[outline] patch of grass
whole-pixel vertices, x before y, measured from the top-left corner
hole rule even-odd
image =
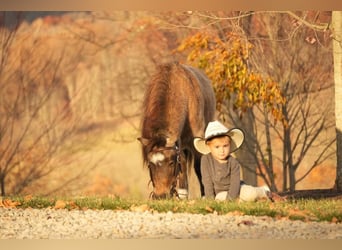
[[[94,209],[105,210],[124,210],[129,209],[131,203],[118,197],[110,198],[112,197],[84,197],[82,198],[75,198],[74,201],[76,205],[80,208]]]
[[[17,196],[19,197],[12,197],[11,200],[14,201],[19,202],[17,203],[21,204],[16,207],[25,208],[35,208],[39,209],[42,208],[53,207],[56,201],[54,198],[40,197],[39,196],[35,197],[23,197]]]
[[[293,220],[306,221],[306,217],[302,215],[289,215],[288,219],[289,218],[291,220]]]
[[[306,199],[302,199],[295,202],[294,203],[298,209],[303,211],[307,211],[312,214],[310,215],[316,217],[318,221],[335,221],[342,222],[342,201],[340,200],[335,200],[331,199],[327,200],[318,200]]]
[[[186,206],[184,201],[180,201],[176,202],[175,200],[158,200],[152,201],[154,200],[149,200],[147,203],[148,207],[150,207],[152,211],[165,212],[171,211],[174,212],[185,212],[186,210]]]
[[[80,197],[70,198],[56,197],[52,198],[48,197],[29,197],[2,197],[0,200],[0,206],[22,208],[35,208],[40,209],[44,208],[67,209],[87,209],[110,210],[129,210],[133,211],[168,212],[181,213],[204,214],[214,213],[220,215],[230,214],[235,215],[269,216],[275,218],[280,218],[284,217],[291,220],[312,221],[326,221],[338,223],[342,223],[342,200],[316,200],[304,199],[279,202],[273,203],[269,201],[264,201],[240,203],[236,202],[221,202],[213,200],[202,199],[194,200],[142,200],[134,200],[124,199],[118,196],[110,197]]]

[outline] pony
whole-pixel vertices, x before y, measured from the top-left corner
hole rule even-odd
[[[150,195],[153,199],[162,199],[174,197],[185,198],[197,198],[203,195],[203,185],[201,184],[200,163],[200,159],[201,155],[195,149],[193,143],[194,137],[203,137],[205,128],[210,121],[214,120],[216,109],[216,101],[214,91],[211,82],[201,70],[194,67],[176,62],[160,64],[155,73],[151,78],[145,92],[141,124],[141,137],[137,138],[141,142],[142,148],[143,165],[148,167],[151,182],[153,186],[153,190]]]

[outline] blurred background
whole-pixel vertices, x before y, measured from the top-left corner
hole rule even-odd
[[[202,68],[212,79],[219,103],[218,117],[229,125],[242,127],[246,132],[247,140],[241,152],[236,155],[244,167],[243,174],[248,183],[255,185],[268,184],[273,190],[282,191],[298,189],[332,188],[336,177],[336,161],[332,40],[330,31],[309,26],[305,22],[324,27],[331,19],[331,11],[306,11],[296,12],[296,18],[288,12],[196,12],[192,11],[182,12],[121,11],[103,12],[0,12],[0,179],[1,195],[33,194],[42,195],[92,195],[105,196],[109,195],[138,198],[147,198],[151,190],[147,169],[142,166],[140,145],[136,138],[140,136],[141,105],[145,87],[158,64],[173,61],[192,64]]]

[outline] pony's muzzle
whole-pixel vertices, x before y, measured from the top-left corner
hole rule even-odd
[[[154,191],[151,192],[150,197],[151,198],[155,200],[164,199],[170,199],[176,197],[180,198],[179,197],[179,195],[176,189],[172,187],[169,192],[166,192],[158,193]]]
[[[158,200],[170,198],[169,196],[171,196],[165,193],[156,195],[158,194],[156,194],[156,193],[152,192],[151,197],[153,200]]]

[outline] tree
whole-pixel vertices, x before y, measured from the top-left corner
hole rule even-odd
[[[160,20],[155,17],[156,13],[144,11],[131,12],[125,11],[116,11],[112,12],[91,12],[92,22],[84,21],[68,27],[68,32],[72,35],[75,42],[83,45],[85,49],[82,60],[85,68],[81,74],[76,74],[72,80],[74,86],[73,89],[84,88],[82,95],[84,102],[78,104],[75,108],[79,110],[91,110],[89,120],[94,124],[102,120],[111,121],[115,120],[127,124],[126,132],[130,128],[133,132],[129,134],[116,132],[114,140],[120,142],[129,142],[136,141],[140,129],[141,103],[145,87],[158,64],[174,60],[175,56],[171,52],[176,46],[178,32],[160,28]]]
[[[266,114],[270,113],[275,121],[283,121],[281,108],[285,101],[277,84],[269,77],[265,77],[258,73],[251,71],[248,67],[248,61],[251,48],[251,44],[242,40],[239,36],[233,33],[229,33],[222,39],[216,35],[202,32],[198,33],[184,40],[179,47],[179,51],[190,50],[188,54],[188,61],[203,69],[211,80],[216,94],[217,108],[221,113],[221,119],[225,120],[232,113],[229,107],[231,102],[233,107],[233,111],[237,113],[240,118],[249,110],[255,106],[259,105],[264,109]],[[267,176],[262,173],[259,165],[259,170],[268,184],[273,188],[275,187],[273,172],[271,168],[266,168],[267,172]],[[248,141],[253,145],[255,143]]]
[[[335,95],[335,108],[336,130],[336,152],[337,158],[336,179],[335,183],[338,191],[342,191],[342,112],[341,114],[342,106],[342,101],[341,103],[342,97],[342,11],[333,11],[332,14],[333,46],[334,66]]]
[[[70,48],[65,43],[58,48],[58,41],[52,39],[44,33],[32,35],[34,33],[26,26],[21,24],[22,19],[16,19],[17,25],[11,28],[4,24],[0,28],[1,39],[0,44],[1,51],[0,60],[0,159],[0,189],[1,195],[20,194],[44,178],[62,169],[67,162],[68,158],[60,159],[55,157],[57,153],[62,154],[61,150],[74,134],[79,117],[72,114],[71,97],[63,79],[65,73],[74,69],[73,56],[66,56],[66,50]],[[76,179],[67,177],[57,186],[61,187]],[[90,169],[86,167],[75,175],[79,178]],[[45,188],[42,192],[49,190]]]
[[[281,96],[286,97],[286,102],[278,102],[279,105],[268,106],[262,105],[253,105],[253,110],[248,102],[248,88],[254,85],[247,81],[247,88],[226,89],[228,93],[236,93],[231,96],[227,95],[222,98],[218,95],[218,100],[231,100],[230,103],[226,101],[224,106],[228,107],[233,104],[233,112],[238,106],[239,96],[243,97],[241,102],[248,107],[239,111],[244,112],[249,109],[249,113],[245,113],[251,120],[262,125],[260,132],[254,129],[247,129],[247,146],[254,145],[249,149],[252,154],[259,157],[254,159],[258,167],[259,174],[272,189],[277,189],[274,182],[275,174],[273,170],[277,161],[283,163],[283,190],[289,189],[293,191],[297,183],[306,177],[309,173],[332,155],[330,148],[334,140],[328,137],[319,141],[315,138],[331,126],[332,120],[329,120],[329,105],[324,111],[324,105],[320,105],[318,110],[313,109],[314,95],[319,96],[324,89],[329,89],[329,57],[323,56],[324,51],[320,45],[321,41],[317,41],[317,37],[308,35],[308,31],[304,29],[305,25],[296,22],[297,18],[293,19],[293,13],[247,13],[223,17],[216,14],[206,15],[217,22],[224,20],[240,20],[244,18],[253,19],[248,23],[244,23],[243,29],[247,27],[249,32],[240,32],[236,35],[246,44],[253,44],[253,48],[246,49],[248,57],[244,59],[247,63],[249,72],[257,71],[273,78],[275,85]],[[219,76],[227,77],[238,83],[241,78],[235,78],[230,75],[218,74],[215,66],[222,68],[229,60],[220,56],[225,49],[235,46],[228,42],[235,39],[224,39],[221,32],[220,37],[225,43],[224,49],[218,50],[212,45],[218,42],[212,38],[204,42],[197,42],[195,38],[191,38],[193,43],[197,43],[197,52],[194,48],[189,54],[189,59],[198,58],[198,66],[208,69],[207,74],[214,74],[211,78],[215,84]],[[305,158],[313,148],[318,148],[316,159],[304,174],[298,178],[294,175]],[[277,136],[283,142],[283,155],[277,155],[273,148],[274,140]],[[273,117],[281,117],[282,123],[273,123],[270,119],[269,114],[272,107],[276,107],[273,111]],[[257,96],[259,92],[252,88],[249,92]],[[305,62],[309,54],[316,59]],[[244,126],[239,119],[233,121],[240,126]],[[236,25],[234,30],[241,31],[241,27]],[[237,70],[241,63],[237,62],[234,66]],[[203,58],[210,58],[210,63],[206,62]],[[230,108],[226,108],[226,115],[230,113]],[[317,29],[325,26],[312,25]],[[259,136],[264,135],[264,140]],[[242,52],[237,55],[244,55]],[[321,64],[321,68],[316,66]]]
[[[283,172],[283,190],[288,190],[294,191],[297,183],[303,179],[315,168],[323,163],[333,155],[333,145],[335,138],[327,132],[332,128],[333,124],[330,99],[324,96],[331,94],[332,81],[330,39],[325,29],[320,29],[312,23],[317,31],[306,25],[305,20],[314,19],[317,23],[327,19],[325,13],[315,12],[307,13],[303,12],[297,14],[303,17],[301,22],[293,18],[293,13],[271,13],[259,18],[258,25],[263,28],[263,41],[259,39],[259,43],[269,43],[269,47],[263,46],[263,52],[257,55],[258,65],[275,78],[281,85],[282,91],[287,101],[283,108],[283,112],[287,125],[280,129],[276,127],[272,127],[283,143],[283,154],[282,158]],[[295,175],[302,163],[306,163],[307,169],[301,176]],[[322,102],[317,105],[320,98]]]
[[[322,16],[327,16],[331,14],[331,12],[326,13],[322,12],[313,12],[295,13],[289,11],[285,13],[295,19],[293,22],[298,27],[305,27],[310,30],[311,30],[312,36],[307,36],[305,40],[309,43],[313,44],[317,44],[321,45],[320,48],[322,48],[322,34],[327,38],[326,40],[331,47],[331,40],[333,44],[333,48],[331,51],[328,45],[329,55],[317,57],[318,60],[322,60],[322,58],[329,58],[331,53],[334,57],[333,61],[335,88],[335,114],[336,118],[335,123],[336,131],[336,152],[337,158],[336,179],[335,181],[337,189],[341,178],[341,160],[339,152],[339,148],[341,148],[341,142],[340,135],[338,127],[339,113],[338,101],[340,97],[339,97],[339,82],[341,82],[341,43],[340,45],[341,37],[341,19],[339,19],[337,11],[333,11],[330,19],[325,18],[323,22],[320,20]],[[328,62],[321,62],[322,67],[327,67],[325,66],[331,64]],[[335,139],[333,139],[325,145],[331,144]],[[329,67],[324,71],[330,72]],[[317,121],[321,121],[324,119],[318,119],[317,117]],[[326,79],[322,79],[323,81],[328,82]],[[326,104],[325,100],[322,104]],[[326,113],[330,113],[328,109]],[[333,40],[329,39],[333,37]]]

